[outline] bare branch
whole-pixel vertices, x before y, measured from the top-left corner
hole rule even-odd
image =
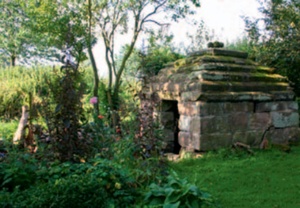
[[[151,20],[145,20],[144,23],[151,22],[156,24],[160,26],[168,26],[171,24],[167,23],[160,23],[154,20],[150,19]]]
[[[167,2],[167,0],[164,1],[156,6],[153,11],[144,17],[141,24],[143,24],[144,20],[145,21],[150,17],[157,13],[158,9],[165,5]]]

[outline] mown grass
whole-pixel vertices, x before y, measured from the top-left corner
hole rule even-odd
[[[222,150],[216,153],[208,153],[203,158],[184,160],[177,163],[172,163],[171,166],[178,174],[181,177],[187,178],[190,182],[194,183],[203,190],[207,191],[217,199],[221,207],[228,208],[296,208],[300,207],[300,146],[292,148],[291,152],[287,153],[277,150],[256,151],[253,156],[245,154],[236,153],[231,150]]]

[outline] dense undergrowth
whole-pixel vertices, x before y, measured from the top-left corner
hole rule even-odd
[[[140,127],[152,114],[148,112],[141,120],[138,105],[132,97],[136,90],[124,84],[120,99],[125,99],[120,108],[120,126],[116,127],[111,126],[109,110],[106,106],[105,85],[101,83],[99,91],[100,96],[96,99],[91,97],[90,91],[92,82],[87,69],[76,71],[71,69],[62,71],[54,68],[12,68],[10,69],[1,69],[0,80],[2,88],[0,88],[1,115],[0,167],[0,207],[7,207],[170,207],[214,207],[215,204],[211,196],[169,170],[167,163],[162,156],[160,142],[161,130],[159,126],[154,126],[145,133]],[[14,144],[12,140],[20,117],[20,108],[25,105],[29,106],[29,118],[24,137]],[[93,108],[94,101],[100,103],[100,115],[95,115]],[[36,128],[40,130],[36,135]]]

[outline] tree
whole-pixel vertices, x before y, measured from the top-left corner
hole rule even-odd
[[[106,63],[109,70],[108,76],[107,96],[110,108],[113,113],[113,122],[115,126],[118,122],[116,113],[119,105],[119,91],[121,86],[123,73],[126,67],[126,64],[133,51],[139,35],[152,25],[156,25],[161,27],[169,24],[169,20],[176,20],[187,17],[185,16],[193,13],[192,6],[200,7],[199,0],[140,0],[136,1],[130,0],[65,0],[43,1],[30,0],[23,4],[30,21],[28,25],[31,30],[31,34],[36,34],[34,41],[37,51],[48,48],[60,51],[72,47],[72,54],[77,60],[78,64],[85,55],[84,51],[87,49],[93,69],[95,79],[94,96],[98,96],[98,72],[92,48],[96,41],[95,35],[103,40],[105,47],[105,51]],[[118,33],[128,34],[131,40],[118,67],[116,63],[115,52],[115,40]],[[161,22],[157,17],[159,13],[164,13],[166,22]],[[99,27],[99,33],[96,32]]]
[[[261,6],[260,10],[263,16],[264,17],[252,20],[248,18],[245,18],[248,34],[251,40],[250,43],[256,58],[260,63],[274,67],[282,74],[287,76],[293,83],[294,90],[299,97],[300,93],[300,72],[298,69],[300,62],[300,56],[299,52],[300,48],[300,2],[297,0],[265,0],[260,2]]]
[[[93,70],[94,78],[93,96],[98,97],[99,79],[98,72],[92,48],[96,44],[97,40],[94,35],[95,26],[95,22],[93,18],[93,0],[79,0],[77,1],[65,0],[43,1],[29,0],[27,4],[27,14],[31,20],[29,27],[32,33],[39,37],[34,40],[36,48],[36,53],[39,57],[43,57],[57,61],[59,61],[62,55],[62,51],[66,51],[67,48],[73,57],[75,57],[78,66],[82,61],[86,59],[86,51],[90,59]],[[98,104],[95,104],[95,113],[99,114],[99,108]]]
[[[8,59],[10,60],[10,64],[13,68],[16,64],[16,59],[22,56],[28,56],[28,47],[30,47],[30,42],[28,38],[28,31],[25,26],[28,19],[27,18],[22,7],[21,1],[16,0],[12,1],[8,0],[3,0],[0,4],[0,55],[2,60]]]
[[[119,91],[121,86],[122,76],[129,58],[133,52],[136,43],[140,34],[151,24],[159,26],[164,26],[168,25],[168,22],[161,22],[156,18],[160,12],[164,12],[167,18],[172,19],[176,21],[180,18],[184,18],[189,14],[195,14],[191,8],[192,5],[199,7],[200,5],[198,0],[187,1],[185,0],[111,0],[105,0],[95,4],[98,14],[95,18],[98,26],[100,27],[100,31],[105,47],[105,51],[106,63],[108,67],[108,76],[107,96],[110,107],[112,111],[112,117],[113,125],[117,125],[118,119],[117,111],[119,106]],[[115,50],[115,38],[118,33],[129,33],[129,28],[131,31],[130,43],[126,49],[126,50],[119,66],[116,65]]]

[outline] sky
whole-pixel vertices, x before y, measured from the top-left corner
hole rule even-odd
[[[237,38],[243,36],[245,26],[241,16],[258,17],[259,15],[258,9],[259,5],[257,0],[201,0],[201,7],[199,10],[199,15],[204,21],[206,25],[215,31],[215,33],[222,41],[226,42],[226,40],[233,41]]]
[[[218,41],[227,42],[232,42],[238,39],[238,38],[242,38],[245,33],[245,26],[241,16],[255,17],[259,17],[258,7],[259,7],[257,0],[200,0],[201,6],[197,11],[197,14],[192,17],[204,21],[205,25],[209,30],[209,35],[214,35]],[[192,33],[196,30],[196,26],[188,25],[186,22],[182,21],[176,24],[173,22],[169,30],[169,31],[174,34],[174,43],[179,45],[183,41],[187,40],[186,35],[187,32]],[[104,56],[100,55],[104,53],[100,50],[104,46],[100,43],[94,49],[95,52],[97,65],[100,70],[99,72],[100,76],[104,76],[107,74],[107,70],[103,64],[104,60]],[[122,46],[125,42],[123,40],[127,38],[120,38],[116,41],[116,45]],[[142,44],[141,43],[137,43],[137,46]]]

